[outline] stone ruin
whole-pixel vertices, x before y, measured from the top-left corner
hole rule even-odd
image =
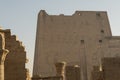
[[[41,10],[38,15],[37,30],[36,37],[35,54],[34,58],[33,75],[33,79],[37,80],[36,77],[41,80],[44,79],[51,80],[51,77],[56,77],[57,72],[54,64],[57,62],[63,62],[63,61],[67,63],[66,65],[65,78],[67,80],[103,80],[105,75],[104,75],[104,71],[109,72],[115,70],[111,70],[109,71],[103,66],[107,66],[107,64],[103,64],[102,59],[105,58],[113,58],[120,57],[120,36],[112,36],[112,33],[110,27],[109,22],[106,11],[76,11],[74,14],[70,15],[49,15],[45,10]],[[73,67],[77,65],[81,67]],[[62,78],[55,78],[57,80]],[[105,80],[109,80],[106,77]],[[102,66],[103,68],[103,72],[102,70]]]
[[[24,46],[23,46],[21,41],[19,41],[15,35],[11,35],[11,33],[10,29],[5,29],[7,30],[0,29],[0,61],[1,59],[0,64],[0,80],[30,80],[29,70],[27,69],[26,69],[25,65],[27,61],[26,56],[26,52]]]

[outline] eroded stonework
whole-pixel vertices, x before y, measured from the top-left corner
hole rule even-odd
[[[26,52],[24,46],[22,44],[22,42],[21,42],[17,39],[15,35],[11,35],[11,33],[10,29],[6,29],[6,30],[1,29],[0,32],[1,33],[2,33],[4,37],[1,37],[4,39],[0,40],[0,43],[4,41],[4,44],[1,44],[0,47],[1,48],[9,50],[9,53],[5,59],[4,66],[3,65],[4,73],[4,79],[1,80],[30,80],[30,77],[28,76],[29,72],[25,67],[26,61]],[[1,73],[0,75],[1,77]]]
[[[5,38],[4,31],[0,29],[0,80],[4,80],[4,63],[6,58],[6,54],[7,55],[9,51],[6,49],[5,48]]]
[[[73,15],[69,16],[63,15],[49,15],[43,10],[41,10],[38,16],[37,31],[36,38],[35,55],[34,60],[33,77],[37,75],[39,75],[43,77],[48,76],[55,76],[56,72],[55,68],[54,63],[59,62],[65,61],[67,64],[67,66],[72,66],[76,65],[80,66],[81,70],[80,69],[81,72],[80,77],[81,75],[81,80],[90,80],[91,78],[91,73],[93,70],[95,65],[96,66],[100,66],[102,65],[101,60],[101,58],[106,57],[119,57],[120,55],[120,37],[118,36],[112,36],[112,35],[108,19],[107,14],[107,12],[103,11],[76,11]]]

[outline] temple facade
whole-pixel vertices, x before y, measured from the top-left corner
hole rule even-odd
[[[119,57],[120,55],[120,36],[112,36],[112,35],[109,22],[107,15],[107,12],[103,11],[77,11],[72,15],[62,15],[64,14],[58,15],[51,15],[47,14],[44,10],[41,10],[38,15],[37,29],[36,38],[35,53],[34,60],[33,73],[33,77],[36,76],[46,77],[51,76],[55,76],[56,74],[55,63],[60,62],[66,62],[67,70],[70,69],[72,70],[75,69],[68,66],[75,66],[75,65],[80,66],[80,74],[78,71],[78,75],[82,78],[79,79],[84,80],[91,80],[92,72],[93,71],[94,71],[95,66],[98,66],[98,68],[101,72],[102,68],[102,63],[101,59],[106,57],[110,58],[115,57]],[[66,75],[69,76],[70,74]]]

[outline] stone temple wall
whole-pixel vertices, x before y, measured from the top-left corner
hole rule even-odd
[[[50,76],[54,76],[56,73],[55,66],[54,68],[54,63],[63,61],[67,63],[67,66],[71,66],[76,65],[80,66],[81,70],[80,69],[81,72],[80,77],[81,75],[81,80],[90,80],[91,73],[93,70],[93,66],[100,66],[101,64],[101,58],[106,57],[111,57],[120,56],[119,51],[120,53],[120,46],[119,48],[120,42],[119,44],[120,40],[119,35],[118,37],[112,36],[112,35],[108,19],[107,14],[107,12],[103,11],[77,11],[72,15],[50,15],[48,14],[43,10],[42,9],[38,15],[37,30],[36,36],[35,55],[34,59],[33,76],[39,75],[43,77]]]
[[[120,57],[105,57],[101,59],[102,63],[101,68],[102,68],[100,71],[99,67],[101,66],[95,66],[93,71],[92,72],[91,80],[120,80],[120,75],[119,77],[120,73]]]
[[[19,41],[17,39],[15,35],[11,35],[11,34],[10,30],[6,30],[5,35],[6,36],[5,39],[6,44],[5,45],[6,49],[10,50],[9,51],[9,53],[6,58],[5,65],[5,80],[26,80],[26,71],[25,67],[26,57],[26,53],[23,46],[22,47],[22,43]],[[9,66],[10,65],[12,66]]]
[[[104,77],[103,75],[104,79],[105,80],[114,80],[112,79],[116,80],[120,80],[120,75],[119,77],[120,73],[120,57],[115,58],[117,57],[110,58],[106,57],[108,58],[103,58],[102,60],[103,72]]]
[[[4,80],[28,80],[31,78],[28,79],[29,75],[28,77],[29,72],[26,68],[25,66],[26,62],[26,52],[24,46],[23,47],[22,42],[19,41],[15,35],[11,35],[11,33],[10,29],[6,29],[6,30],[1,29],[1,31],[4,35],[4,41],[5,43],[4,48],[10,51],[9,52],[9,53],[5,59],[4,66]]]

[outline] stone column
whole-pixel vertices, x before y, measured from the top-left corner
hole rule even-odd
[[[65,68],[66,63],[64,62],[57,62],[56,64],[55,62],[56,72],[56,76],[62,76],[63,78],[63,80],[65,80],[65,74],[64,76]]]
[[[8,52],[8,50],[4,49],[0,49],[0,80],[4,80],[4,63],[6,56]]]
[[[4,32],[1,28],[0,31],[0,80],[4,80],[4,63],[6,56],[9,51],[6,49],[5,48],[5,37]]]

